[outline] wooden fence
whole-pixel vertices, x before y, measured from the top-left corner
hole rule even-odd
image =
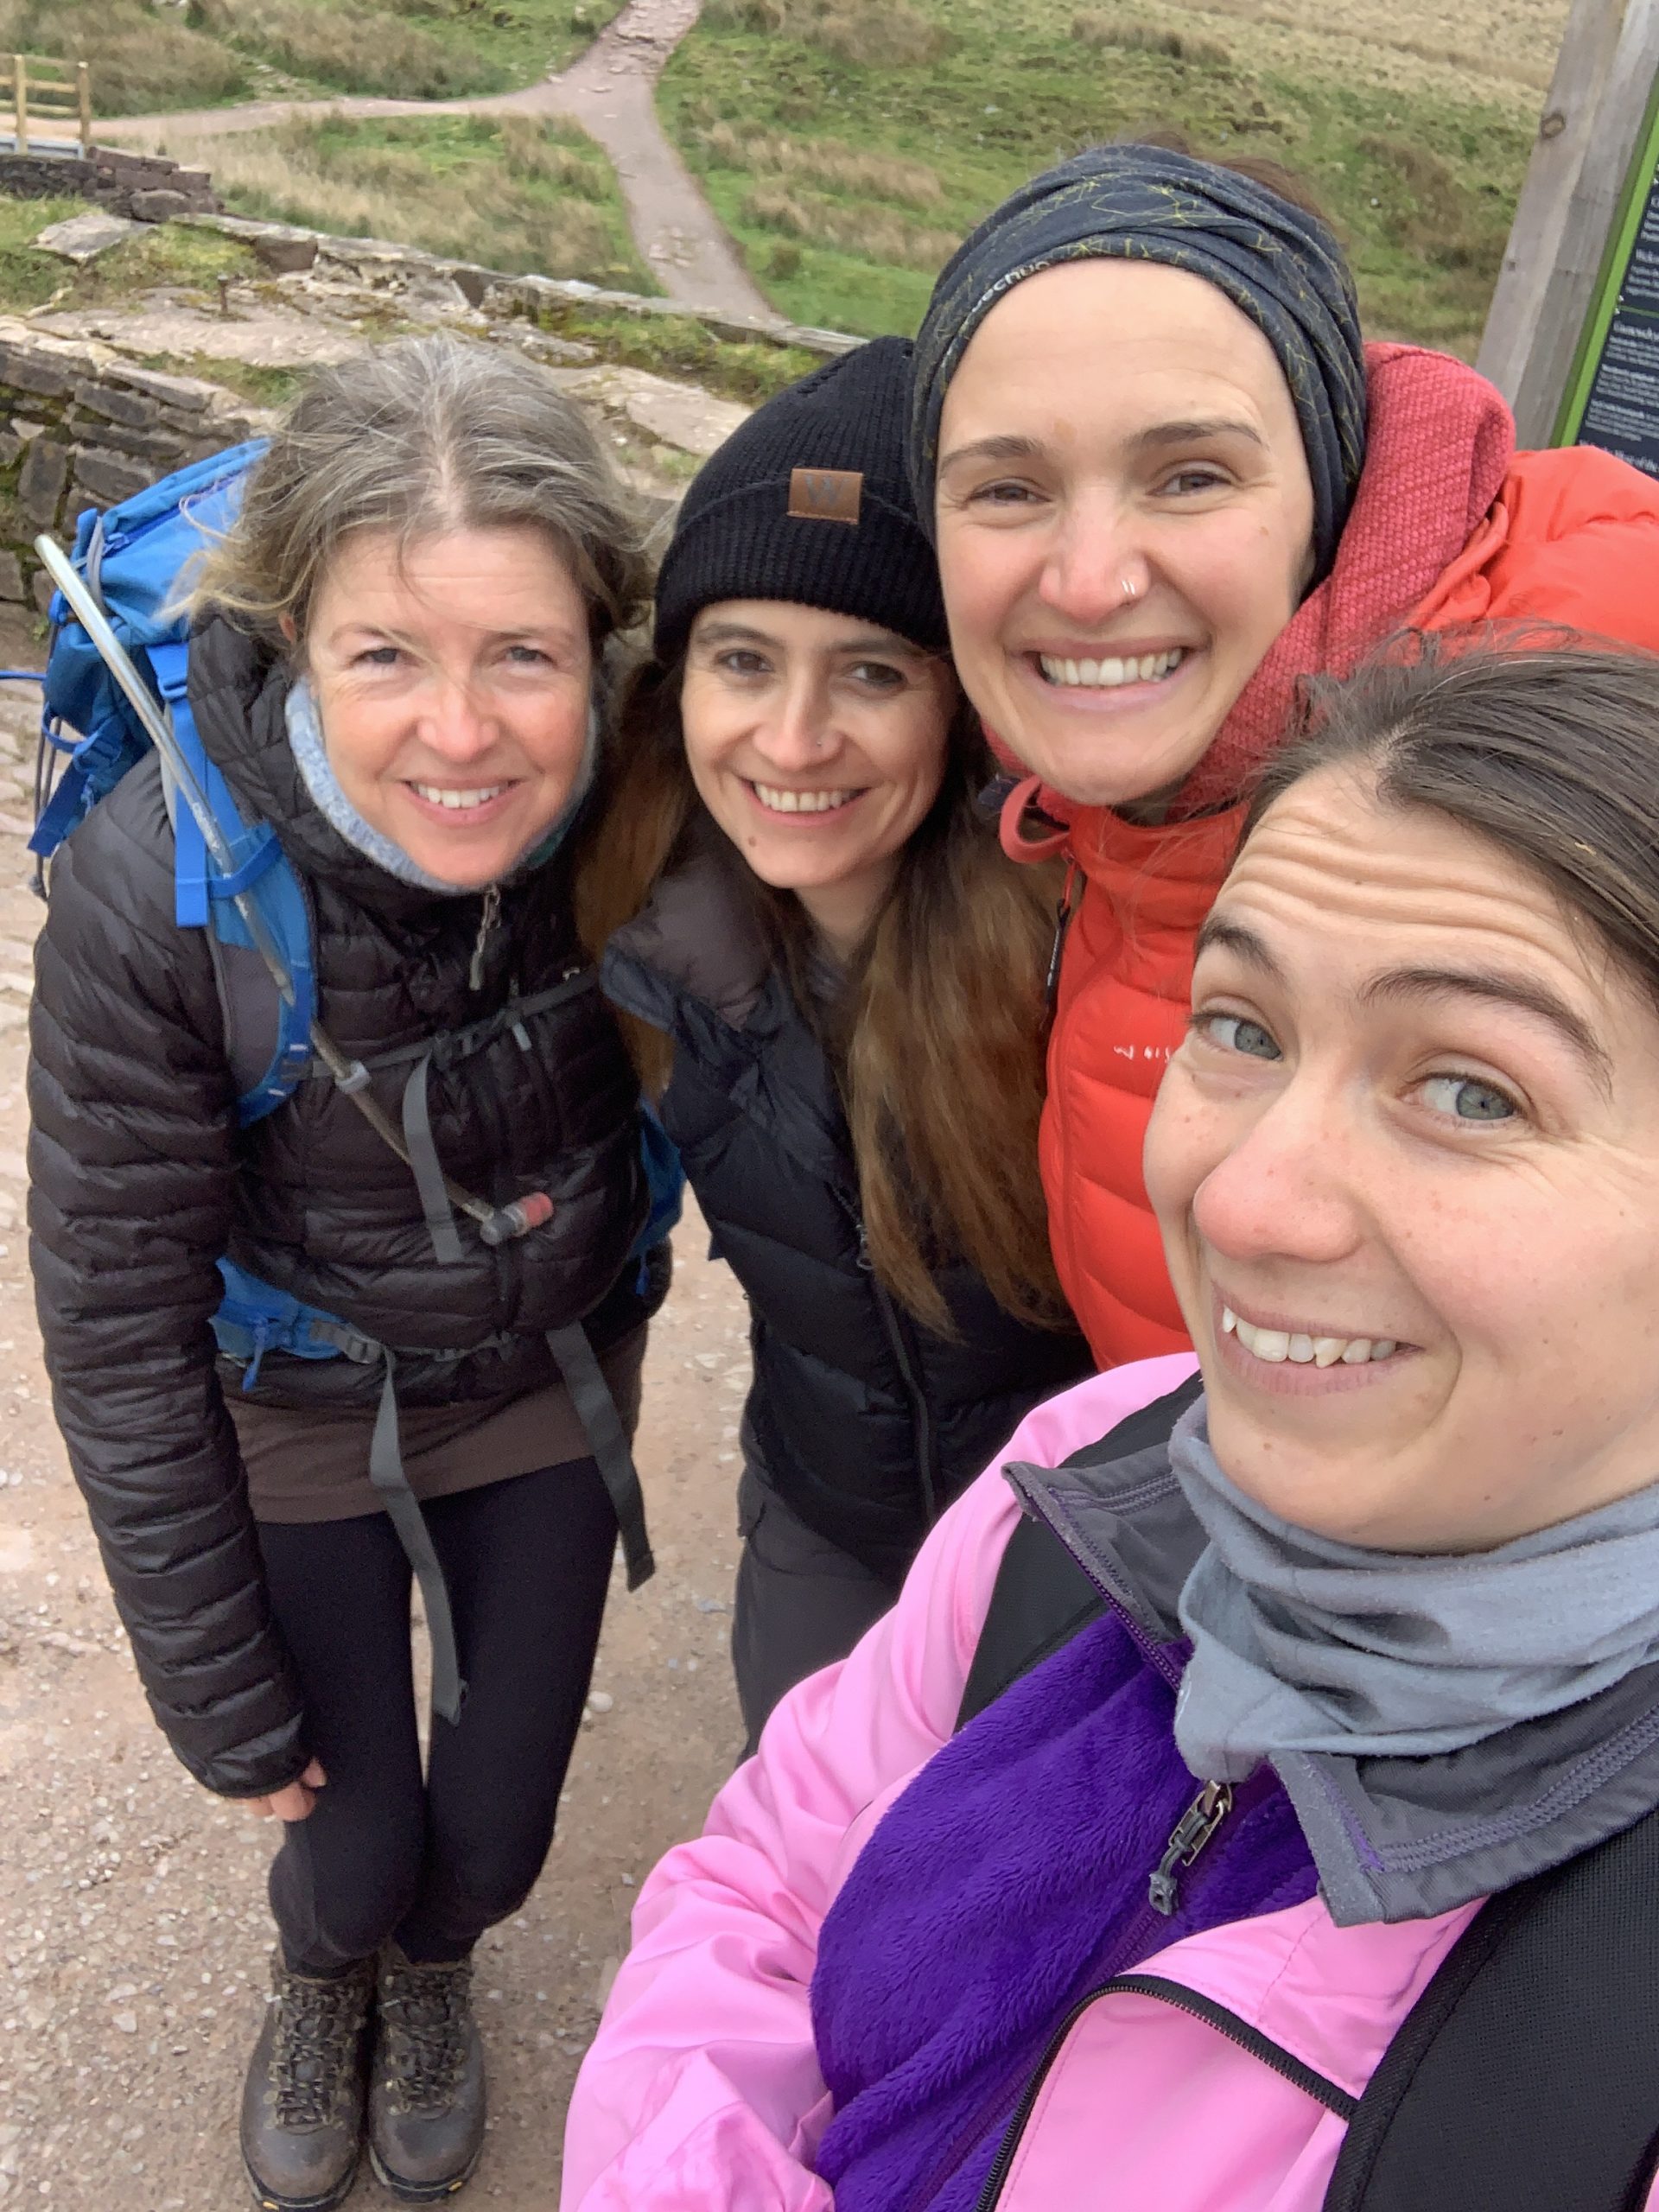
[[[92,147],[92,107],[89,66],[84,61],[73,64],[14,54],[9,72],[0,66],[0,149],[9,137],[16,153],[78,151],[85,158]]]

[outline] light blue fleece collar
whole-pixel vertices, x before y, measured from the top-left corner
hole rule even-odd
[[[285,723],[289,745],[308,792],[332,828],[353,848],[400,882],[445,897],[474,896],[481,886],[460,887],[446,882],[420,866],[397,842],[367,822],[346,794],[329,760],[314,695],[304,679],[292,683],[285,702]],[[591,707],[583,758],[574,788],[558,817],[534,848],[519,856],[500,880],[543,863],[556,852],[585,800],[596,772],[600,719],[596,702]]]

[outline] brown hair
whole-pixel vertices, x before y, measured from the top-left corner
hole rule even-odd
[[[1427,809],[1484,838],[1543,880],[1569,912],[1582,918],[1654,1001],[1659,995],[1659,657],[1583,639],[1561,630],[1535,630],[1476,641],[1426,637],[1392,648],[1344,682],[1314,686],[1305,733],[1268,766],[1255,794],[1241,836],[1241,849],[1269,807],[1312,772],[1348,766],[1365,775],[1383,806]]]
[[[405,545],[436,531],[534,526],[553,539],[587,602],[594,645],[639,618],[649,583],[643,524],[636,504],[585,417],[537,365],[505,350],[438,335],[404,339],[314,374],[285,413],[249,480],[238,520],[210,549],[189,583],[192,605],[217,607],[281,652],[290,633],[304,639],[314,596],[343,541],[360,530],[394,531]]]
[[[806,978],[813,946],[810,925],[797,898],[760,883],[723,836],[711,841],[748,896],[800,1008],[823,1035],[842,1083],[856,1159],[869,1258],[885,1286],[928,1327],[949,1334],[951,1322],[931,1267],[948,1255],[965,1259],[1008,1313],[1040,1325],[1064,1325],[1069,1319],[1052,1262],[1036,1154],[1044,1090],[1044,979],[1054,929],[1055,878],[1052,870],[1010,866],[975,800],[994,768],[976,721],[964,706],[953,726],[944,782],[931,809],[906,846],[894,884],[849,971],[841,1004],[827,1029]],[[709,825],[686,761],[679,711],[680,671],[652,661],[637,671],[620,712],[620,737],[602,774],[596,831],[582,859],[577,893],[579,921],[594,951],[645,904],[653,885]],[[624,1022],[646,1088],[659,1092],[668,1078],[672,1047],[654,1028]]]

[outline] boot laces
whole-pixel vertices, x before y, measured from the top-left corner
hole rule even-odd
[[[319,1982],[283,1974],[276,1983],[276,2031],[271,2062],[278,2124],[293,2128],[326,2125],[333,2117],[351,2075],[365,2014],[361,1989],[356,1978]]]
[[[384,1967],[378,1995],[386,2085],[400,2108],[436,2114],[448,2109],[467,2058],[471,1964],[430,1966],[401,1962]]]

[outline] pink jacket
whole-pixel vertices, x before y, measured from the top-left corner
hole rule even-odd
[[[671,1851],[646,1880],[633,1916],[633,1942],[575,2088],[566,2138],[562,2212],[832,2212],[833,2195],[811,2166],[830,2103],[816,2058],[808,2000],[819,1928],[867,1837],[920,1767],[950,1739],[1003,1550],[1019,1516],[1001,1458],[1055,1465],[1191,1373],[1190,1355],[1146,1360],[1090,1380],[1033,1411],[997,1462],[951,1507],[927,1541],[893,1609],[843,1662],[800,1685],[774,1712],[758,1751],[716,1797],[702,1837]],[[999,2202],[1000,2212],[1320,2212],[1345,2125],[1323,2104],[1200,2020],[1155,1998],[1119,1993],[1099,1999],[1077,2023],[1044,2085]],[[1355,2096],[1475,1906],[1421,1922],[1339,1929],[1318,1901],[1183,1939],[1137,1967],[1213,1999]],[[1109,2172],[1096,2155],[1102,2141],[1115,2146]]]

